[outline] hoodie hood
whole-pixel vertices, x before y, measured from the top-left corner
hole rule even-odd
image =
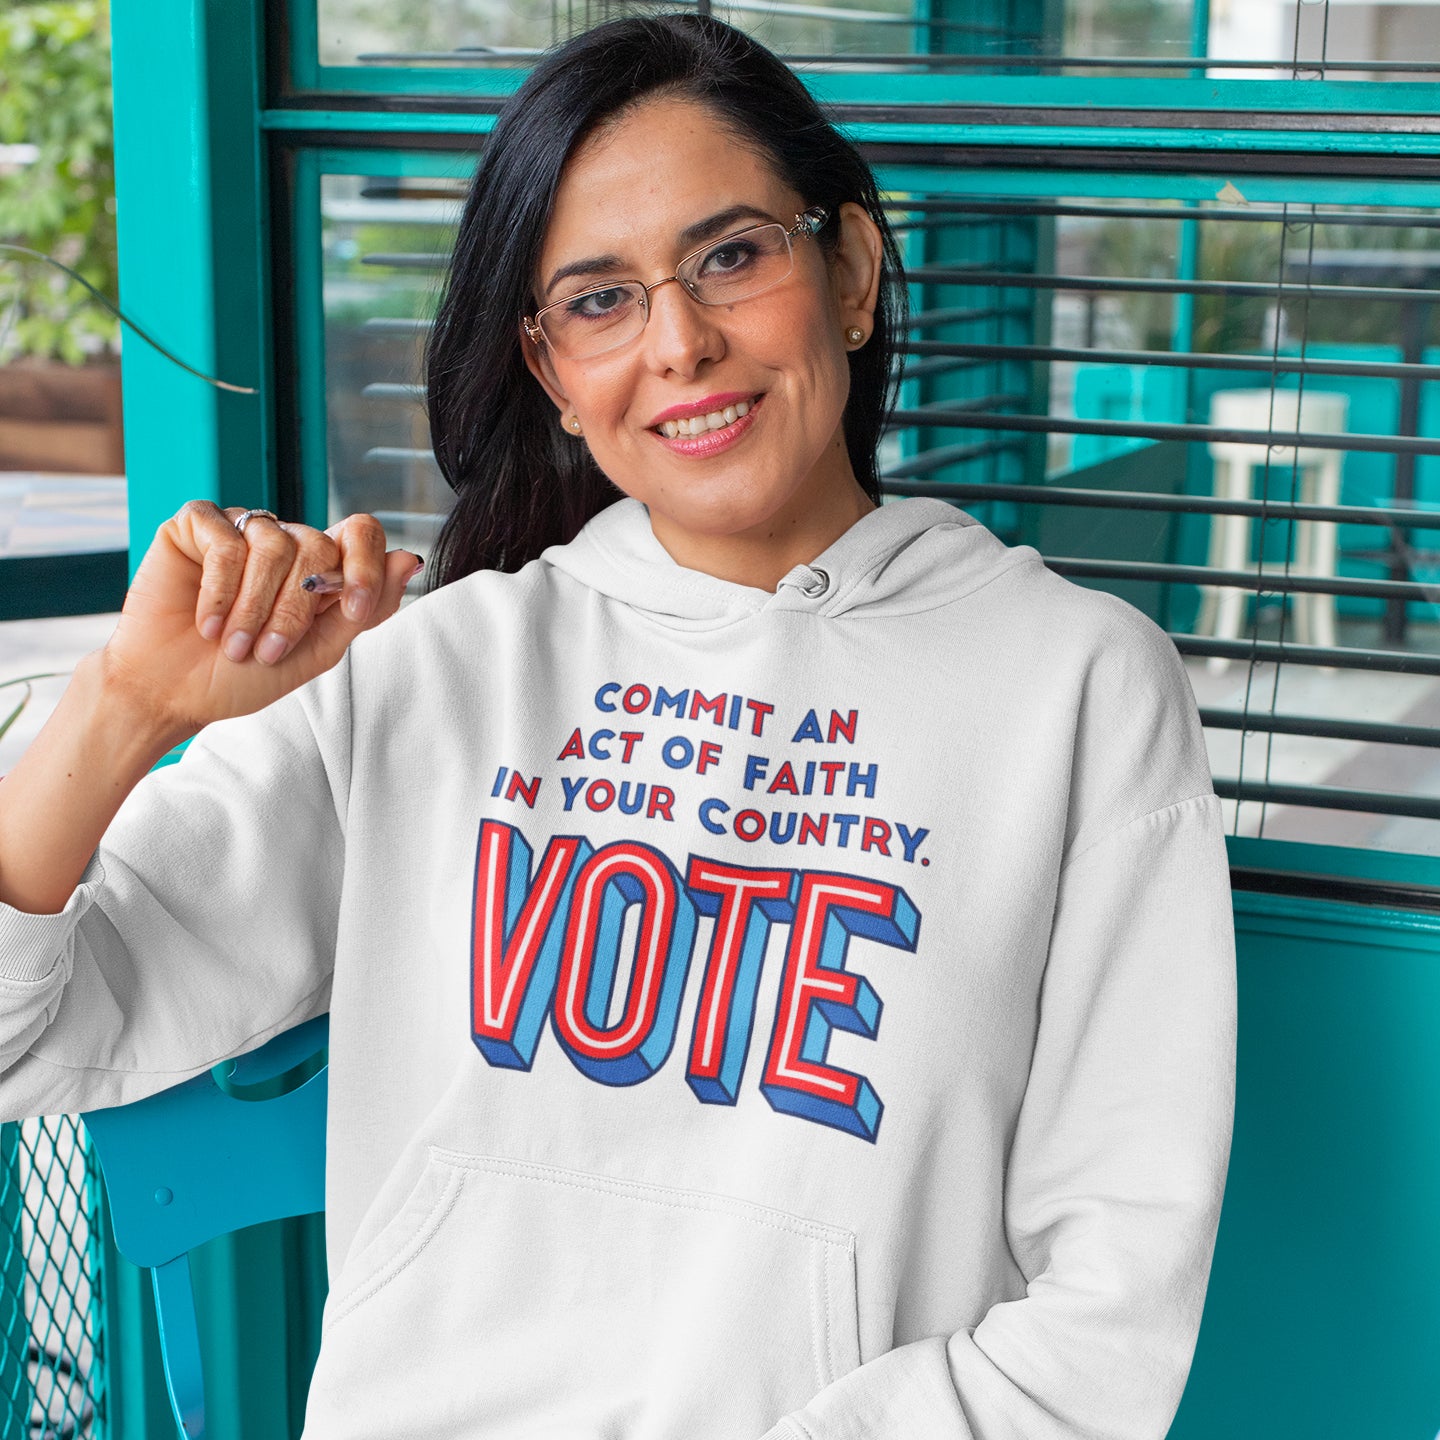
[[[940,500],[914,497],[890,502],[866,514],[810,563],[795,566],[772,592],[731,582],[679,565],[655,538],[645,505],[627,496],[596,515],[568,545],[548,547],[540,560],[604,595],[688,629],[707,629],[734,623],[768,609],[803,608],[818,614],[905,614],[949,604],[1017,564],[1041,562],[1038,553],[1030,546],[1008,547],[971,515]]]

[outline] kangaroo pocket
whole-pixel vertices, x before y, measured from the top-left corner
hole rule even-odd
[[[325,1331],[307,1410],[306,1440],[435,1433],[461,1440],[740,1440],[757,1436],[859,1362],[852,1232],[717,1195],[433,1148],[414,1191],[383,1230],[347,1264],[327,1305]]]

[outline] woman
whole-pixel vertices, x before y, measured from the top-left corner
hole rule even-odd
[[[612,22],[564,46],[537,68],[493,133],[468,204],[428,362],[435,449],[458,495],[428,596],[391,620],[415,564],[362,515],[324,533],[193,504],[160,529],[109,644],[83,662],[52,721],[5,782],[0,824],[3,1111],[12,1115],[121,1103],[179,1080],[320,1012],[332,1014],[327,1231],[332,1285],[306,1422],[308,1440],[395,1436],[994,1440],[1164,1435],[1192,1357],[1223,1186],[1232,1107],[1234,973],[1225,849],[1193,697],[1165,633],[1118,599],[1072,586],[956,509],[925,499],[878,507],[875,449],[883,414],[898,272],[873,179],[780,63],[735,30],[694,16]],[[311,596],[300,579],[343,570],[345,598]],[[195,733],[182,763],[138,780],[172,743]]]

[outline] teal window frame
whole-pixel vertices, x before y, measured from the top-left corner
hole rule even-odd
[[[800,72],[817,98],[831,105],[1007,106],[1027,110],[1047,108],[1208,112],[1303,113],[1331,122],[1338,113],[1378,113],[1433,117],[1436,86],[1424,81],[1366,82],[1340,80],[1260,80],[1138,76],[1101,77],[974,73],[963,68],[953,73],[907,74],[880,71]],[[528,73],[527,68],[498,66],[323,65],[319,59],[320,39],[314,0],[273,0],[275,15],[285,17],[289,39],[276,80],[278,93],[289,99],[318,95],[431,97],[438,102],[500,100],[514,92]],[[1377,87],[1386,91],[1384,106],[1374,106]]]

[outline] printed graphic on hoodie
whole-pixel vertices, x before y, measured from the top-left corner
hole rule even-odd
[[[825,850],[844,849],[867,868],[919,863],[929,830],[847,805],[877,799],[878,764],[830,758],[834,747],[855,745],[860,712],[810,710],[779,733],[773,704],[742,696],[607,681],[593,695],[596,711],[616,721],[572,728],[555,754],[555,772],[535,774],[500,766],[491,797],[534,811],[545,784],[558,782],[561,810],[577,817],[616,808],[660,837],[683,805],[709,833],[767,844],[767,860],[782,846],[814,847],[815,866],[742,865],[692,853],[678,866],[662,848],[634,838],[594,846],[582,833],[555,834],[532,845],[522,825],[486,818],[480,825],[476,852],[470,961],[473,1041],[490,1065],[529,1071],[546,1023],[575,1068],[599,1083],[623,1087],[648,1080],[681,1044],[686,1081],[699,1102],[735,1104],[757,1029],[763,1046],[756,1084],[774,1110],[876,1141],[885,1105],[868,1079],[827,1060],[834,1029],[876,1040],[884,1005],[871,980],[847,968],[852,937],[914,953],[922,916],[898,882],[829,864]],[[775,1014],[756,1014],[762,966],[773,926],[788,926]],[[687,983],[699,987],[692,1034],[676,1034]],[[695,952],[699,916],[714,922],[704,955]],[[697,737],[695,724],[739,733],[740,740]],[[616,979],[629,966],[622,1007],[614,1020]],[[620,953],[632,906],[633,956]],[[715,794],[728,774],[742,793]],[[632,766],[629,779],[599,772]],[[671,784],[656,781],[655,757]]]

